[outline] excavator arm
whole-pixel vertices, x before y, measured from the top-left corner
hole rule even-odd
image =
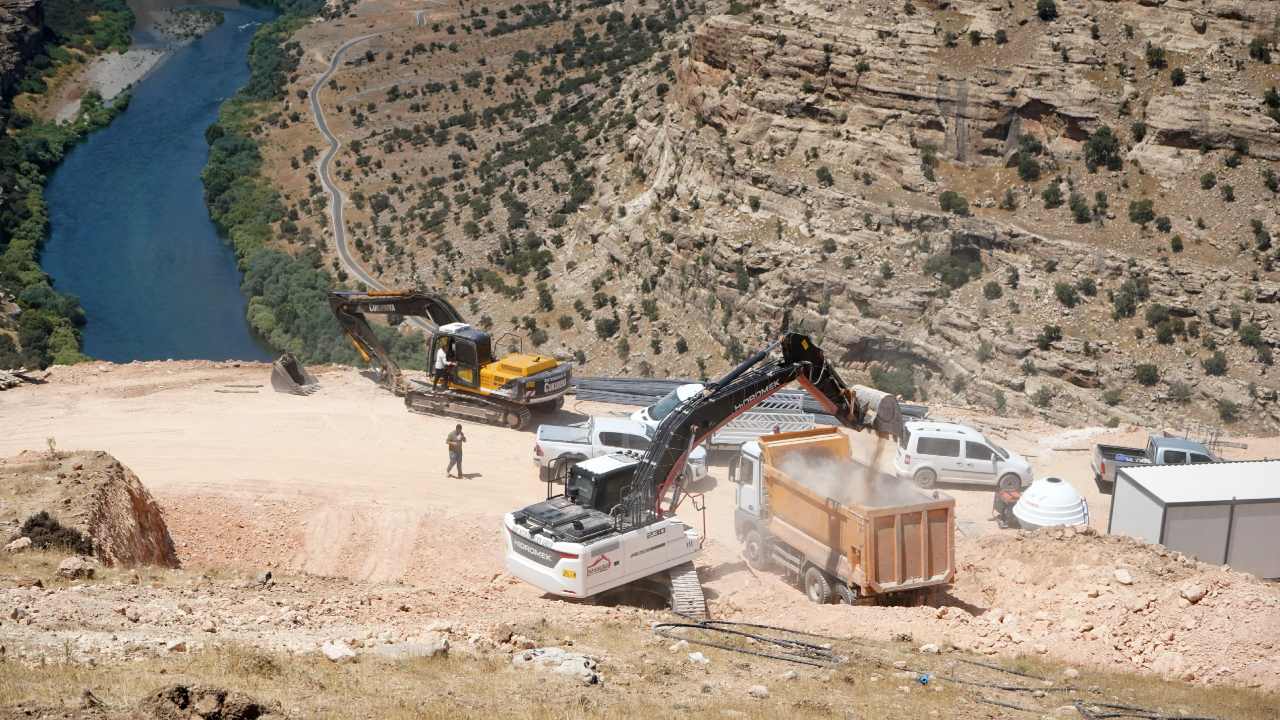
[[[858,430],[871,430],[883,436],[899,437],[902,430],[902,418],[895,398],[882,392],[859,386],[848,388],[823,353],[806,335],[791,333],[753,355],[664,418],[635,474],[631,490],[623,504],[624,521],[639,526],[673,512],[679,503],[681,489],[678,482],[689,452],[723,426],[793,381],[798,383],[845,426]],[[670,489],[672,501],[664,511],[662,503]],[[765,361],[780,346],[782,357]]]
[[[408,388],[400,368],[383,346],[365,316],[370,314],[385,315],[391,325],[398,325],[405,318],[423,318],[429,331],[442,325],[464,321],[460,313],[444,298],[438,294],[415,291],[376,291],[372,292],[332,291],[328,297],[330,306],[341,328],[365,362],[378,365],[382,373],[382,382],[397,395],[406,395]]]

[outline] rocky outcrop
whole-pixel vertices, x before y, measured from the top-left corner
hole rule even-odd
[[[27,63],[39,50],[42,39],[43,11],[40,0],[0,0],[0,98],[7,98],[11,96],[23,74]]]
[[[178,567],[178,558],[160,507],[135,474],[109,454],[97,450],[71,453],[24,453],[12,458],[0,459],[0,493],[7,497],[0,507],[0,519],[16,529],[28,517],[42,510],[50,513],[64,526],[78,530],[91,540],[93,553],[97,560],[108,566],[152,565]]]

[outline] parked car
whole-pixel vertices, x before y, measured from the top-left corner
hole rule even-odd
[[[920,487],[927,488],[939,483],[995,485],[1011,489],[1029,486],[1034,479],[1030,465],[1025,458],[992,442],[975,429],[961,424],[929,421],[905,423],[895,458],[895,470],[900,478],[913,480]]]
[[[1212,463],[1220,461],[1204,444],[1187,439],[1158,436],[1150,436],[1146,448],[1127,447],[1101,444],[1095,446],[1092,456],[1091,467],[1098,485],[1103,488],[1114,488],[1117,472],[1120,468],[1137,465],[1174,465]]]
[[[714,433],[707,443],[712,449],[731,449],[736,453],[743,444],[774,432],[794,432],[813,429],[819,424],[814,414],[803,412],[803,402],[800,396],[785,396],[775,395],[761,403],[759,409],[742,414]],[[683,402],[703,391],[704,385],[696,383],[681,384],[651,405],[637,410],[630,415],[631,419],[645,425],[654,430],[663,419]]]
[[[542,425],[538,427],[534,449],[534,459],[540,469],[540,479],[561,481],[573,465],[581,461],[623,451],[642,454],[649,448],[654,430],[644,424],[627,418],[593,417],[582,423],[570,426]],[[706,449],[697,446],[691,452],[686,464],[686,486],[705,477],[707,473]]]

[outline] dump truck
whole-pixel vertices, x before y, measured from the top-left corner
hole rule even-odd
[[[836,428],[820,428],[812,430],[768,435],[743,446],[736,478],[735,528],[749,566],[758,570],[777,568],[799,585],[813,602],[915,601],[953,581],[955,500],[942,492],[921,489],[892,475],[853,461],[849,437]]]

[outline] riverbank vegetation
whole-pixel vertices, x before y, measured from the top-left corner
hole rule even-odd
[[[73,122],[61,124],[40,120],[13,109],[10,98],[0,99],[0,206],[0,311],[10,302],[16,304],[16,315],[0,314],[0,368],[26,367],[39,368],[82,361],[79,327],[85,323],[84,313],[76,296],[57,292],[39,264],[40,250],[48,234],[48,212],[43,193],[48,176],[73,145],[93,131],[106,125],[129,104],[127,93],[108,103],[92,90],[83,95],[79,114]],[[82,61],[82,56],[109,49],[126,49],[134,17],[123,0],[48,0],[44,3],[45,21],[55,40],[31,61],[18,92],[44,92],[44,78],[63,64]]]
[[[303,49],[289,37],[324,6],[316,0],[282,0],[275,5],[283,14],[257,31],[249,50],[250,78],[244,88],[222,106],[218,121],[205,132],[211,154],[203,174],[206,202],[215,223],[232,245],[244,272],[242,287],[249,299],[248,320],[252,328],[274,348],[294,353],[305,362],[357,362],[356,353],[346,342],[328,306],[326,294],[338,285],[322,267],[320,253],[314,249],[295,257],[270,246],[285,211],[278,193],[262,174],[262,159],[253,130],[283,94],[289,74],[295,70]],[[425,346],[421,333],[402,334],[381,326],[375,328],[394,357],[407,368],[425,367]]]

